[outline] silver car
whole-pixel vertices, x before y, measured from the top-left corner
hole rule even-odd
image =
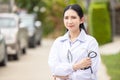
[[[0,31],[0,66],[6,66],[7,62],[7,57],[6,50],[5,41],[3,36]]]
[[[23,24],[24,22],[24,24],[28,30],[29,39],[28,40],[28,46],[31,47],[36,47],[36,45],[41,45],[42,35],[42,31],[41,22],[36,20],[36,15],[34,14],[22,14],[24,15],[20,15],[20,19]]]
[[[8,55],[12,55],[15,60],[18,60],[20,58],[21,54],[21,49],[24,54],[26,51],[27,45],[28,47],[27,42],[28,44],[27,40],[28,42],[28,36],[27,32],[28,33],[26,28],[22,27],[20,27],[20,21],[18,15],[17,15],[13,13],[1,13],[0,16],[0,24],[1,32],[4,36],[5,37],[5,41],[7,49],[7,51]]]

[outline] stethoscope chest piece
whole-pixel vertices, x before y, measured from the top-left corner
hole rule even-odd
[[[88,52],[88,57],[93,58],[95,58],[97,55],[97,53],[93,51],[89,51],[91,52]]]

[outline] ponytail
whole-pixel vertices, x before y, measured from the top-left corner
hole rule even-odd
[[[87,34],[87,32],[83,23],[81,23],[79,27],[80,27],[80,31],[82,28]]]

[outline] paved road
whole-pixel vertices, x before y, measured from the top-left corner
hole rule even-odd
[[[0,67],[0,80],[52,80],[51,77],[50,72],[47,61],[48,57],[48,52],[49,54],[50,47],[52,43],[51,41],[47,40],[48,41],[44,40],[42,46],[40,47],[39,45],[37,48],[33,49],[28,49],[27,53],[26,55],[22,55],[21,59],[18,61],[11,60],[9,61],[7,66],[5,67]]]

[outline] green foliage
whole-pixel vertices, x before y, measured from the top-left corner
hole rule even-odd
[[[32,12],[33,14],[34,11],[34,9],[33,11],[34,7],[38,6],[39,8],[45,5],[45,3],[41,0],[16,0],[16,3],[18,7],[25,9],[29,12],[31,13]]]
[[[44,36],[46,36],[50,33],[54,31],[53,23],[50,23],[44,22],[43,26],[44,25],[43,29],[44,31]],[[45,24],[46,23],[48,24]]]
[[[44,1],[46,4],[46,16],[48,16],[44,18],[45,20],[45,24],[51,24],[52,22],[52,25],[48,25],[50,27],[51,26],[52,32],[51,29],[49,34],[51,34],[51,31],[53,35],[57,33],[58,35],[58,36],[64,33],[65,32],[65,28],[63,22],[63,11],[65,7],[66,6],[70,4],[75,4],[76,3],[83,4],[79,1],[81,0],[44,0]],[[44,29],[45,31],[44,31],[47,36],[46,32],[49,32],[45,30],[47,29],[46,28],[48,27],[46,26],[43,27],[47,27]],[[83,8],[83,5],[82,6]]]
[[[46,35],[50,35],[52,33],[54,34],[53,35],[56,33],[57,32],[61,33],[61,31],[62,31],[64,27],[62,22],[64,22],[62,20],[63,16],[62,12],[63,13],[64,6],[65,8],[65,3],[62,2],[64,1],[58,0],[44,0],[44,1],[46,4],[46,12],[45,13],[46,17],[44,17],[44,25],[45,23],[44,28],[44,34]],[[49,30],[47,29],[49,26]],[[53,33],[53,32],[55,32],[55,33]]]
[[[107,4],[105,3],[94,3],[90,5],[89,12],[89,30],[90,34],[94,36],[97,40],[99,43],[100,44],[104,44],[111,41],[112,40],[111,35],[112,37],[111,31],[111,27],[110,16]]]
[[[72,4],[79,3],[79,0],[65,0],[65,2],[68,6],[68,4]]]
[[[71,4],[78,3],[82,5],[83,8],[83,2],[82,4],[81,0],[23,0],[25,1],[21,0],[16,0],[17,5],[21,8],[26,9],[27,9],[29,13],[34,12],[33,8],[37,6],[40,10],[41,7],[45,7],[46,11],[43,13],[38,11],[37,13],[36,11],[38,18],[38,20],[42,21],[43,33],[43,35],[47,36],[48,35],[52,33],[54,35],[56,32],[58,35],[58,36],[64,33],[65,32],[65,28],[63,24],[63,11],[66,5],[67,6],[69,4]],[[57,38],[57,35],[56,36]]]
[[[119,63],[120,59],[120,53],[112,55],[102,55],[102,60],[105,65],[106,65],[108,74],[111,76],[111,80],[119,80],[120,78],[120,61]]]
[[[39,20],[43,23],[44,22],[44,18],[46,15],[42,12],[40,12],[40,9],[43,7],[45,7],[45,3],[41,0],[23,0],[25,1],[21,0],[15,0],[16,4],[19,8],[27,10],[28,13],[36,13],[38,17],[36,18]],[[36,7],[38,7],[38,11],[35,12],[34,9]]]
[[[0,2],[5,3],[9,3],[11,1],[9,0],[0,0]]]

